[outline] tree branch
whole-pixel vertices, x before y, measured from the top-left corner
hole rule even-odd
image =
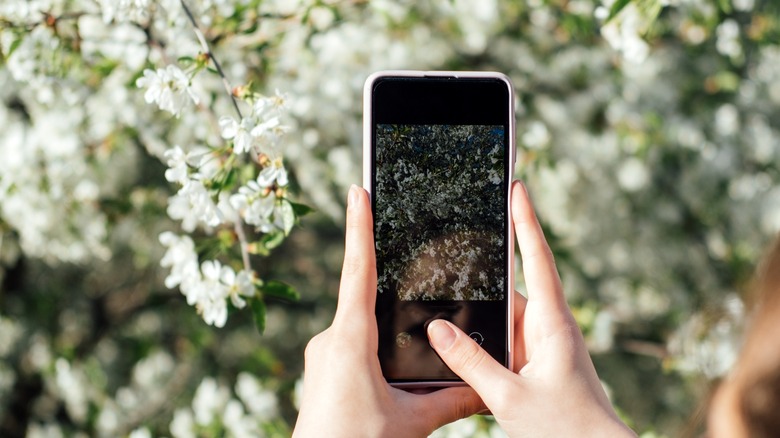
[[[232,90],[232,88],[218,61],[212,52],[203,32],[200,29],[191,11],[184,0],[180,0],[181,5],[193,27],[195,33],[198,40],[201,45],[205,55],[207,55],[214,65],[216,70],[222,79],[222,81],[227,93],[230,97],[235,110],[238,115],[239,119],[243,118],[242,114]]]

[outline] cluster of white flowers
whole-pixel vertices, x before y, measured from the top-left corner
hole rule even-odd
[[[150,9],[153,4],[151,0],[100,0],[100,5],[102,9],[103,18],[106,23],[114,21],[131,21],[140,23],[144,23],[148,21],[151,13]]]
[[[219,121],[221,136],[232,143],[232,153],[238,156],[224,160],[234,164],[248,155],[258,161],[263,168],[256,177],[237,189],[231,196],[221,186],[215,190],[206,187],[213,185],[215,178],[231,170],[221,168],[219,153],[203,148],[194,148],[187,153],[178,145],[164,152],[168,167],[165,176],[168,181],[181,185],[180,190],[169,201],[168,213],[171,218],[182,221],[182,229],[192,233],[200,223],[209,228],[242,220],[263,234],[282,229],[287,235],[294,224],[295,218],[291,204],[283,199],[289,182],[282,155],[278,148],[281,138],[289,128],[281,122],[286,97],[277,91],[271,98],[256,94],[247,95],[246,99],[253,102],[251,114],[238,121],[230,116],[223,116]],[[155,80],[138,79],[137,86],[146,88],[146,98],[148,103],[157,102],[161,108],[177,115],[191,90],[184,85],[179,87],[160,84],[155,73],[148,70],[144,73]],[[174,67],[172,71],[178,71],[183,77],[183,73]]]
[[[0,161],[0,216],[18,235],[18,243],[24,253],[49,260],[81,261],[88,257],[108,258],[109,252],[105,244],[106,232],[106,220],[98,205],[101,195],[113,190],[114,180],[101,178],[100,172],[88,164],[88,158],[81,151],[80,139],[71,127],[83,123],[88,115],[82,108],[58,114],[48,111],[47,105],[59,107],[67,102],[67,97],[51,97],[49,104],[35,103],[28,106],[28,115],[17,112],[5,105],[0,106],[0,119],[5,121],[0,138],[0,153],[5,158]],[[3,240],[3,252],[11,250],[14,246],[14,238]],[[129,157],[117,153],[116,164],[126,163]],[[8,72],[0,71],[0,81],[9,80]],[[7,98],[11,89],[0,90],[0,98]],[[24,120],[31,116],[37,123],[29,124]],[[105,163],[104,157],[94,157],[97,163]]]
[[[258,379],[247,373],[239,373],[235,387],[238,399],[232,397],[229,388],[222,385],[212,378],[208,377],[202,381],[196,390],[191,409],[183,408],[176,410],[170,425],[170,432],[174,438],[193,438],[200,435],[197,430],[205,429],[214,424],[224,425],[223,433],[236,438],[245,438],[263,436],[261,426],[278,415],[277,409],[278,403],[275,393],[263,387]]]
[[[619,51],[627,61],[639,64],[643,62],[649,54],[650,47],[642,36],[649,26],[648,18],[642,15],[635,3],[629,3],[614,17],[601,28],[601,34],[615,50]],[[614,1],[608,0],[605,4],[596,10],[596,16],[604,21],[608,16],[608,12]]]
[[[277,154],[276,147],[281,136],[287,131],[288,127],[281,124],[280,118],[285,107],[286,97],[277,90],[274,97],[252,96],[253,103],[251,114],[238,120],[231,116],[223,116],[219,121],[222,137],[233,141],[233,152],[237,154],[248,152],[271,154]]]
[[[227,320],[227,299],[237,308],[243,308],[246,304],[245,298],[255,296],[254,275],[253,271],[243,270],[236,273],[234,269],[215,260],[207,260],[199,264],[193,240],[188,236],[178,236],[171,232],[165,232],[160,235],[160,241],[167,249],[161,263],[162,267],[167,267],[172,270],[165,280],[166,287],[172,288],[179,287],[181,291],[186,297],[188,304],[195,306],[198,312],[208,324],[223,327]]]

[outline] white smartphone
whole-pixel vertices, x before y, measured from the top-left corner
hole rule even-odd
[[[463,384],[462,380],[447,367],[430,346],[426,332],[428,323],[436,319],[445,319],[457,325],[500,363],[511,369],[512,363],[514,234],[512,230],[510,193],[515,161],[514,87],[505,75],[493,72],[385,71],[370,75],[364,86],[364,141],[363,186],[371,194],[378,279],[376,313],[379,332],[378,354],[384,376],[391,385],[402,387],[431,387]]]

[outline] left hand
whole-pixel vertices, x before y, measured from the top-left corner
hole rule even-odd
[[[377,279],[371,210],[367,191],[352,185],[348,197],[345,255],[336,313],[332,325],[309,342],[305,352],[304,390],[299,414],[293,436],[325,436],[329,437],[346,436],[426,436],[443,425],[486,409],[481,399],[470,387],[447,388],[425,394],[417,394],[391,387],[383,377],[378,358],[378,332],[375,311]]]

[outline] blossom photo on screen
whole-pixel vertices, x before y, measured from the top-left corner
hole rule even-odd
[[[379,293],[396,293],[401,300],[499,300],[504,298],[506,263],[505,236],[506,201],[505,166],[505,131],[503,126],[469,125],[378,125],[376,136],[376,226],[375,230],[378,266]]]

